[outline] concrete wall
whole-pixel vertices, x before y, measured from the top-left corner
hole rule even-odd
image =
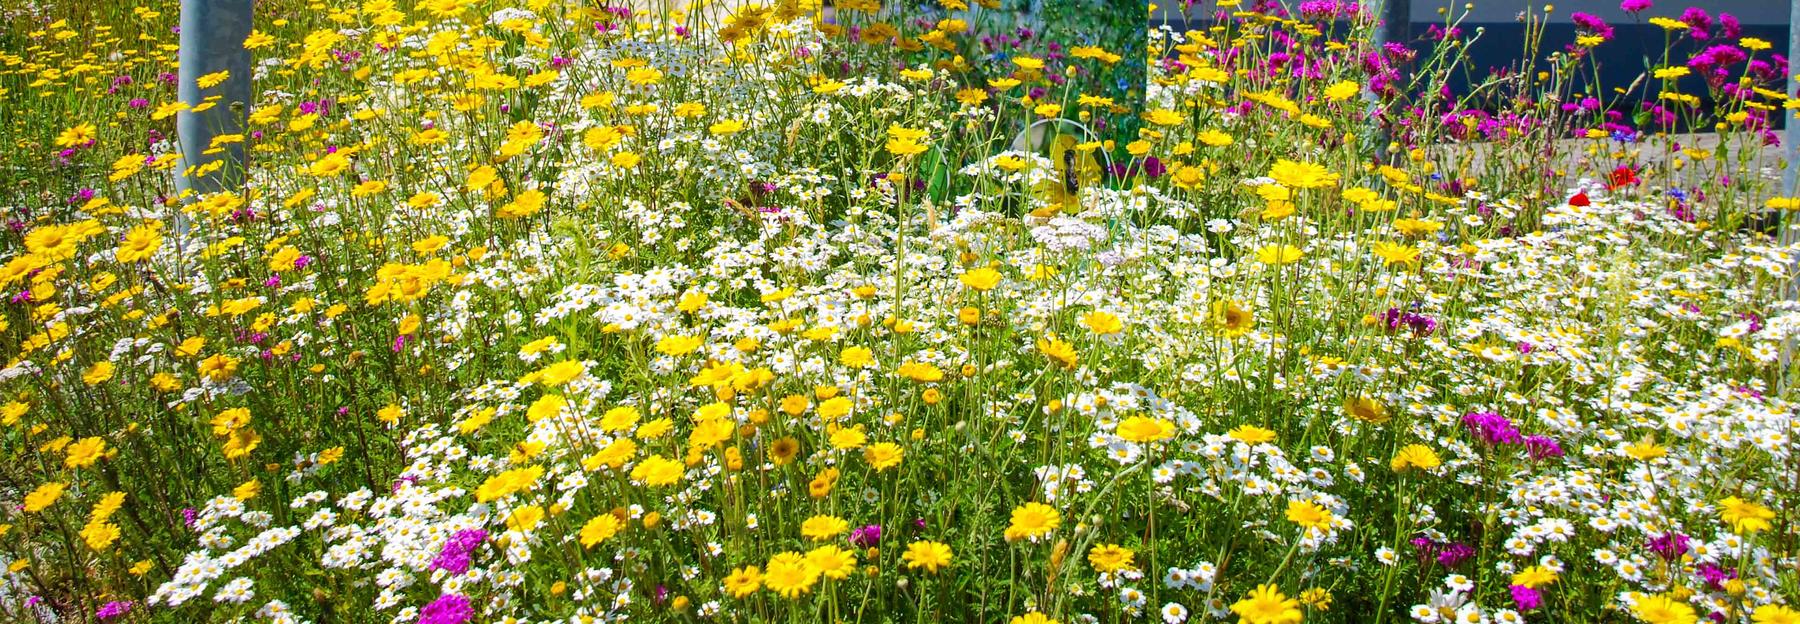
[[[1789,15],[1788,3],[1778,0],[1656,0],[1655,5],[1635,18],[1620,9],[1618,0],[1412,0],[1412,20],[1418,24],[1441,23],[1446,18],[1438,13],[1438,9],[1450,9],[1450,16],[1461,19],[1465,12],[1463,6],[1473,4],[1463,23],[1513,23],[1522,11],[1541,12],[1546,3],[1554,6],[1550,21],[1558,23],[1571,23],[1570,15],[1575,12],[1584,12],[1596,15],[1615,25],[1646,22],[1650,17],[1661,16],[1676,18],[1686,7],[1696,6],[1715,16],[1721,12],[1729,13],[1747,25],[1786,25]],[[1158,2],[1165,19],[1178,18],[1180,0],[1163,0]],[[1379,7],[1381,0],[1362,0],[1362,4],[1369,7]],[[1196,2],[1196,7],[1210,7],[1212,2]],[[1290,6],[1297,6],[1299,0],[1290,0]]]
[[[1596,15],[1611,23],[1620,24],[1634,21],[1631,15],[1619,9],[1618,0],[1413,0],[1413,20],[1419,24],[1442,21],[1437,9],[1450,8],[1455,16],[1462,16],[1464,4],[1474,4],[1473,9],[1468,11],[1467,22],[1512,22],[1521,11],[1541,12],[1546,3],[1555,7],[1551,17],[1553,21],[1567,23],[1572,12],[1584,12]],[[1698,7],[1715,16],[1721,11],[1729,13],[1745,24],[1785,24],[1789,16],[1789,5],[1779,0],[1657,0],[1651,9],[1640,14],[1636,21],[1644,21],[1653,16],[1677,17],[1688,6]],[[1368,0],[1367,5],[1377,5],[1381,0]]]
[[[1420,24],[1440,22],[1444,19],[1438,12],[1439,8],[1450,9],[1453,16],[1461,17],[1464,13],[1463,6],[1473,4],[1464,23],[1512,23],[1521,11],[1541,12],[1544,4],[1552,4],[1556,10],[1550,15],[1553,22],[1570,23],[1570,14],[1577,11],[1594,14],[1616,25],[1643,22],[1653,16],[1677,17],[1686,7],[1696,6],[1715,16],[1720,12],[1730,13],[1744,24],[1785,25],[1790,14],[1788,4],[1780,0],[1656,0],[1653,8],[1634,18],[1620,9],[1618,0],[1412,0],[1414,22]],[[677,9],[696,4],[695,0],[628,0],[625,5],[644,10],[659,10],[666,2]],[[1162,5],[1162,13],[1169,18],[1178,17],[1181,0],[1158,0],[1156,4]],[[750,0],[708,0],[706,4],[727,9],[747,4]],[[1362,0],[1365,6],[1378,6],[1382,0]],[[1211,1],[1195,2],[1198,7],[1211,6]],[[1299,0],[1290,0],[1296,6]]]

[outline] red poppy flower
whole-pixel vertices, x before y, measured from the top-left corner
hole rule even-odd
[[[1608,177],[1608,186],[1609,190],[1614,190],[1623,187],[1637,184],[1640,180],[1635,172],[1631,167],[1625,166],[1620,166],[1613,170]]]

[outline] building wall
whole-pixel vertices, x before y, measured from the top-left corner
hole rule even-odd
[[[1570,23],[1570,13],[1584,12],[1596,15],[1614,24],[1641,22],[1653,16],[1677,17],[1688,6],[1698,7],[1715,16],[1721,11],[1729,13],[1745,24],[1762,24],[1781,25],[1787,23],[1790,9],[1787,3],[1779,0],[1658,0],[1652,8],[1635,18],[1620,9],[1618,0],[1413,0],[1412,20],[1417,23],[1441,22],[1444,18],[1437,13],[1440,8],[1453,9],[1452,15],[1459,18],[1466,12],[1460,7],[1473,3],[1473,8],[1467,11],[1467,22],[1513,22],[1521,11],[1542,11],[1544,4],[1553,4],[1552,22]],[[1378,5],[1381,0],[1371,0],[1364,5]]]
[[[1412,20],[1418,24],[1441,23],[1448,19],[1461,19],[1466,24],[1514,23],[1522,11],[1541,12],[1546,4],[1554,5],[1551,22],[1567,24],[1571,22],[1570,15],[1576,11],[1594,14],[1613,24],[1645,23],[1652,16],[1678,17],[1688,6],[1698,7],[1715,16],[1721,12],[1729,13],[1746,25],[1785,25],[1789,18],[1789,5],[1781,0],[1656,0],[1655,7],[1634,17],[1620,9],[1618,0],[1412,0]],[[1181,0],[1163,0],[1161,12],[1165,20],[1176,20],[1179,16]],[[1382,0],[1362,0],[1365,7],[1378,7]],[[1195,7],[1210,7],[1212,2],[1196,2]],[[1446,9],[1446,14],[1440,14],[1438,9]]]
[[[1578,33],[1569,15],[1582,11],[1601,17],[1615,29],[1614,39],[1591,51],[1600,71],[1581,73],[1572,91],[1585,94],[1600,93],[1617,98],[1615,90],[1633,85],[1652,67],[1681,64],[1711,45],[1733,43],[1720,37],[1717,16],[1723,11],[1739,19],[1744,37],[1758,37],[1775,45],[1773,50],[1755,54],[1760,59],[1787,52],[1789,5],[1785,0],[1655,0],[1653,7],[1635,17],[1619,9],[1619,0],[1411,0],[1413,12],[1409,41],[1416,50],[1436,45],[1426,37],[1429,28],[1455,22],[1468,44],[1466,70],[1448,76],[1449,90],[1462,95],[1494,72],[1518,67],[1524,53],[1525,29],[1518,16],[1523,11],[1542,12],[1545,3],[1554,6],[1532,69],[1543,69],[1544,56],[1572,44]],[[1652,16],[1677,17],[1689,6],[1698,6],[1716,19],[1711,40],[1694,40],[1681,33],[1669,33],[1647,22]],[[1707,86],[1699,76],[1679,80],[1680,91],[1709,98]],[[1186,27],[1205,27],[1208,13],[1198,13]],[[1654,90],[1632,90],[1630,98],[1654,97]],[[1164,15],[1170,25],[1183,27],[1178,13]],[[1383,0],[1360,0],[1364,6],[1378,8]],[[1614,102],[1618,109],[1635,109],[1634,102]],[[1198,1],[1196,7],[1212,7],[1212,2]],[[1179,6],[1180,0],[1165,0],[1165,4]],[[1289,6],[1297,6],[1299,0],[1289,0]]]

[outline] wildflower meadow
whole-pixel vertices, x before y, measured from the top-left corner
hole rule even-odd
[[[1512,66],[1476,65],[1466,50],[1487,33],[1454,7],[1404,42],[1376,38],[1379,8],[1345,0],[1199,0],[1170,7],[1070,0],[1031,24],[1007,21],[1011,0],[786,0],[711,2],[559,0],[259,0],[249,37],[254,101],[181,100],[176,2],[36,0],[0,8],[0,14],[0,622],[474,624],[623,622],[1378,623],[1800,623],[1800,467],[1790,346],[1800,329],[1795,292],[1799,198],[1783,195],[1779,128],[1800,109],[1779,44],[1745,35],[1733,16],[1651,0],[1626,0],[1603,16],[1532,2]],[[1596,58],[1625,23],[1660,37],[1630,83],[1603,82]],[[196,155],[177,148],[176,118],[221,106],[245,121]],[[242,181],[219,192],[178,191],[177,176],[220,172]],[[203,94],[234,77],[209,73],[194,84]]]

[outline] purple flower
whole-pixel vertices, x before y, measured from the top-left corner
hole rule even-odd
[[[471,552],[488,538],[487,531],[480,529],[466,529],[456,533],[445,542],[436,558],[432,561],[432,566],[459,575],[467,572],[471,564]]]
[[[1361,8],[1357,2],[1343,2],[1339,0],[1308,0],[1300,4],[1299,11],[1303,19],[1316,20],[1321,20],[1353,17],[1359,13]]]
[[[1728,13],[1721,12],[1718,16],[1718,20],[1721,28],[1721,35],[1725,38],[1730,39],[1734,39],[1739,37],[1741,33],[1741,25],[1738,19]]]
[[[1532,435],[1526,437],[1524,443],[1530,456],[1534,460],[1540,460],[1563,457],[1565,453],[1559,443],[1553,439],[1543,435]]]
[[[1458,542],[1454,542],[1442,547],[1437,554],[1436,559],[1439,564],[1446,567],[1454,568],[1473,557],[1475,553],[1472,547]]]
[[[1704,10],[1697,7],[1688,7],[1678,20],[1690,26],[1689,36],[1696,40],[1708,40],[1711,34],[1712,19]]]
[[[1755,79],[1766,81],[1778,80],[1786,71],[1785,59],[1779,55],[1771,55],[1778,62],[1780,66],[1761,59],[1752,60],[1749,64],[1748,71]]]
[[[1510,586],[1511,597],[1520,611],[1530,611],[1542,606],[1543,602],[1541,593],[1530,587],[1515,584]]]
[[[1690,68],[1699,72],[1711,74],[1713,69],[1723,69],[1744,61],[1747,57],[1742,51],[1735,46],[1727,45],[1714,45],[1690,58],[1687,63]],[[1709,79],[1713,78],[1709,74]]]
[[[1385,56],[1390,60],[1396,63],[1408,62],[1416,58],[1417,53],[1405,44],[1396,42],[1390,42],[1383,44],[1382,49]]]
[[[1701,563],[1698,568],[1697,573],[1712,591],[1722,591],[1724,582],[1737,578],[1737,574],[1733,571],[1723,568],[1711,563]]]
[[[462,595],[454,594],[446,594],[427,605],[421,610],[418,624],[463,624],[471,619],[473,610],[468,599]]]
[[[132,601],[113,601],[105,604],[96,611],[95,617],[100,620],[105,620],[125,615],[131,611],[135,605]]]
[[[1506,417],[1490,412],[1472,412],[1462,417],[1462,424],[1489,446],[1497,446],[1511,444],[1522,444],[1524,440],[1520,433]]]
[[[1754,312],[1743,312],[1738,315],[1741,320],[1748,321],[1748,332],[1753,333],[1760,332],[1765,326],[1762,317]]]
[[[1689,551],[1689,536],[1675,532],[1668,532],[1651,540],[1648,546],[1650,551],[1668,561],[1674,561]]]
[[[1150,156],[1145,161],[1143,165],[1143,170],[1146,176],[1153,179],[1158,178],[1166,173],[1167,167],[1156,156]]]
[[[850,544],[860,548],[868,548],[876,546],[880,541],[882,532],[881,525],[868,525],[858,528],[852,531],[849,537]]]
[[[1403,311],[1398,308],[1391,308],[1383,314],[1382,319],[1390,330],[1398,330],[1403,327],[1412,331],[1416,337],[1428,336],[1436,331],[1437,325],[1436,321],[1428,316],[1409,311]]]
[[[1652,8],[1652,0],[1623,0],[1620,4],[1620,9],[1628,13],[1635,14]]]
[[[1598,16],[1592,14],[1580,12],[1571,13],[1571,19],[1579,29],[1593,35],[1597,35],[1610,41],[1614,34],[1614,29]]]
[[[1472,547],[1459,542],[1439,543],[1422,534],[1411,539],[1410,543],[1415,547],[1421,563],[1432,560],[1445,567],[1453,568],[1472,558],[1475,553]]]

